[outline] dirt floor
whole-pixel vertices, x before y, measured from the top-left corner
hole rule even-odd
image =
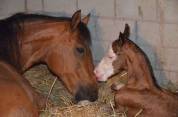
[[[105,83],[99,83],[99,98],[96,102],[88,104],[82,104],[78,105],[73,103],[73,99],[71,95],[56,77],[50,73],[45,65],[40,65],[35,67],[34,67],[26,72],[24,75],[31,83],[32,85],[35,89],[46,97],[49,95],[49,99],[46,104],[46,109],[42,110],[40,117],[126,117],[126,113],[119,113],[113,108],[114,106],[114,100],[113,102],[114,95],[110,88],[110,87],[114,82],[121,83],[126,83],[127,79],[127,74],[125,73],[120,74],[119,76],[115,76],[109,80]]]

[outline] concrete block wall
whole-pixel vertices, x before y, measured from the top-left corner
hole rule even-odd
[[[93,44],[92,49],[95,63],[98,63],[105,53],[110,43],[118,37],[120,31],[123,31],[125,22],[131,26],[131,35],[130,39],[137,43],[141,48],[145,51],[149,58],[153,67],[156,77],[160,85],[165,86],[174,86],[178,88],[178,31],[178,0],[1,0],[0,5],[0,18],[4,18],[17,12],[39,12],[56,15],[72,15],[76,10],[81,9],[84,16],[91,12],[92,16],[88,26],[91,32]]]

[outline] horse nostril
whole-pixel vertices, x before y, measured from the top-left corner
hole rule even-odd
[[[100,79],[97,75],[96,78],[97,81]]]
[[[95,77],[96,81],[98,78],[98,73],[97,69],[94,70]]]
[[[87,86],[89,87],[84,86],[80,86],[78,91],[77,92],[75,96],[75,100],[78,102],[83,100],[87,100],[93,102],[97,100],[98,98],[98,91],[97,87],[95,88],[92,86]]]
[[[102,79],[103,75],[104,74],[102,74],[96,70],[95,73],[95,77],[97,81],[100,81]]]

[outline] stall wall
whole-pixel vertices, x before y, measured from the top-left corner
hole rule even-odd
[[[91,32],[93,45],[92,44],[92,49],[95,63],[97,64],[107,50],[109,44],[118,37],[120,31],[123,31],[124,25],[126,23],[130,24],[131,30],[131,34],[130,39],[137,43],[145,52],[148,56],[150,60],[154,70],[157,79],[160,85],[169,87],[170,86],[178,86],[178,0],[0,0],[0,19],[11,15],[17,12],[35,12],[42,13],[59,16],[71,16],[76,10],[81,9],[84,16],[91,12],[92,17],[89,23],[89,27]]]

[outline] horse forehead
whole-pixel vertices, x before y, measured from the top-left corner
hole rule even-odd
[[[49,40],[54,39],[60,40],[58,39],[66,38],[71,35],[69,27],[67,23],[57,22],[51,22],[49,23],[45,23],[47,24],[41,23],[43,24],[34,23],[33,25],[31,24],[26,24],[25,28],[24,35],[27,36],[26,42],[34,41],[38,40],[42,40],[42,42],[44,38],[46,40],[51,39]],[[51,37],[53,38],[50,38]]]

